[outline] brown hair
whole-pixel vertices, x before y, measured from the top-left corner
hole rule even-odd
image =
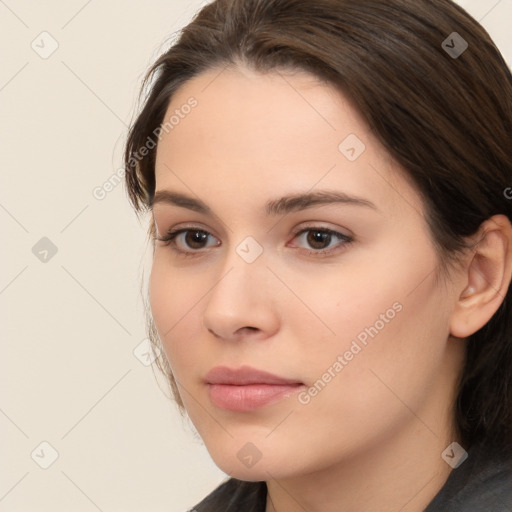
[[[191,78],[209,69],[245,63],[261,73],[281,69],[304,70],[336,86],[356,107],[380,141],[424,198],[428,223],[439,258],[440,269],[445,272],[467,246],[466,237],[475,234],[482,222],[495,214],[503,214],[512,220],[512,205],[503,192],[512,182],[512,76],[501,54],[483,27],[451,0],[217,0],[203,8],[166,52],[155,62],[144,79],[142,91],[147,91],[144,105],[129,132],[124,155],[128,195],[136,211],[150,208],[155,189],[155,147],[142,159],[137,151],[155,138],[173,94]],[[512,308],[510,287],[500,308],[487,324],[467,339],[467,358],[460,380],[454,411],[458,430],[467,449],[480,438],[512,448]],[[167,378],[178,404],[183,407],[172,373],[165,357],[159,357],[157,365]],[[154,324],[148,311],[149,336],[155,346],[161,346]],[[469,46],[461,55],[450,54],[449,48],[461,49],[462,38]]]

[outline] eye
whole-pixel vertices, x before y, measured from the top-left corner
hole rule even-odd
[[[191,227],[187,228],[183,228],[175,230],[171,230],[163,237],[156,239],[162,242],[164,246],[170,246],[173,251],[184,256],[195,256],[199,249],[204,249],[204,244],[208,239],[209,236],[213,236],[208,232],[196,227]],[[192,251],[179,248],[178,242],[184,243],[187,248],[192,249]]]
[[[310,255],[322,256],[337,251],[336,247],[341,246],[343,248],[354,241],[352,237],[324,227],[308,227],[300,230],[294,234],[294,239],[299,238],[303,238],[312,249],[305,249],[305,252]],[[196,227],[187,227],[174,230],[170,230],[164,237],[156,238],[165,246],[169,246],[176,254],[184,256],[199,256],[208,245],[204,245],[212,235],[206,231]],[[338,243],[334,245],[334,249],[329,247],[331,243],[338,241]],[[221,243],[214,244],[209,246],[217,246]],[[309,235],[304,238],[305,234]]]
[[[352,237],[324,227],[307,227],[296,232],[294,238],[302,238],[313,250],[306,249],[306,253],[312,255],[325,255],[337,251],[336,246],[340,246],[343,248],[355,240]],[[334,245],[334,249],[328,247],[332,244],[330,243],[338,241],[338,243]]]

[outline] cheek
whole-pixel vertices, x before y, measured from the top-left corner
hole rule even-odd
[[[388,330],[390,325],[399,321],[407,284],[398,280],[404,279],[403,272],[400,276],[394,275],[393,268],[377,268],[375,263],[366,265],[364,261],[352,261],[345,265],[294,276],[294,293],[298,300],[293,297],[279,306],[284,309],[283,317],[287,327],[293,326],[294,332],[293,338],[300,344],[302,349],[313,352],[308,355],[325,364],[335,356],[349,349],[353,340],[359,340],[361,346],[373,338],[377,331],[380,338]]]
[[[149,298],[153,319],[159,336],[173,372],[177,379],[181,381],[181,375],[186,373],[188,369],[194,366],[194,359],[196,355],[195,346],[200,338],[200,332],[201,322],[198,316],[199,308],[199,303],[206,290],[202,291],[201,278],[196,286],[193,278],[189,273],[181,271],[166,264],[164,254],[159,254],[157,249],[153,263],[149,284]]]
[[[411,254],[409,262],[390,259],[386,265],[362,267],[370,270],[351,274],[340,271],[340,278],[325,282],[324,293],[316,286],[307,297],[307,303],[318,315],[323,323],[309,315],[296,315],[295,338],[303,340],[305,352],[301,356],[310,387],[302,402],[311,414],[303,412],[323,423],[328,418],[354,434],[363,435],[365,429],[371,431],[378,416],[381,429],[407,417],[410,412],[403,404],[415,409],[429,392],[443,359],[447,336],[448,310],[444,295],[434,283],[433,274],[424,279],[435,266],[435,260],[425,260],[425,265],[413,265],[411,261],[419,261]]]

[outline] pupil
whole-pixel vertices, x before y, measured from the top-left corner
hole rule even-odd
[[[199,231],[194,231],[196,232],[189,232],[187,236],[187,244],[193,247],[195,243],[196,244],[201,245],[201,244],[205,239],[207,235],[206,233],[203,233]]]
[[[321,247],[325,242],[331,235],[328,233],[326,233],[318,231],[313,231],[309,233],[311,233],[310,240],[308,240],[308,244],[309,243],[315,248],[323,248],[318,246],[314,244],[320,244]]]

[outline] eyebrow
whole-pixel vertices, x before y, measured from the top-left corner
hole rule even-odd
[[[273,216],[302,210],[320,205],[341,204],[360,206],[367,207],[378,211],[376,205],[369,200],[356,196],[349,195],[343,192],[330,190],[319,190],[319,191],[287,195],[280,198],[271,200],[266,203],[264,211],[269,216]],[[212,214],[212,210],[201,200],[176,192],[168,190],[160,190],[155,193],[153,197],[149,202],[149,206],[152,210],[155,204],[167,204],[176,206],[204,214]]]

